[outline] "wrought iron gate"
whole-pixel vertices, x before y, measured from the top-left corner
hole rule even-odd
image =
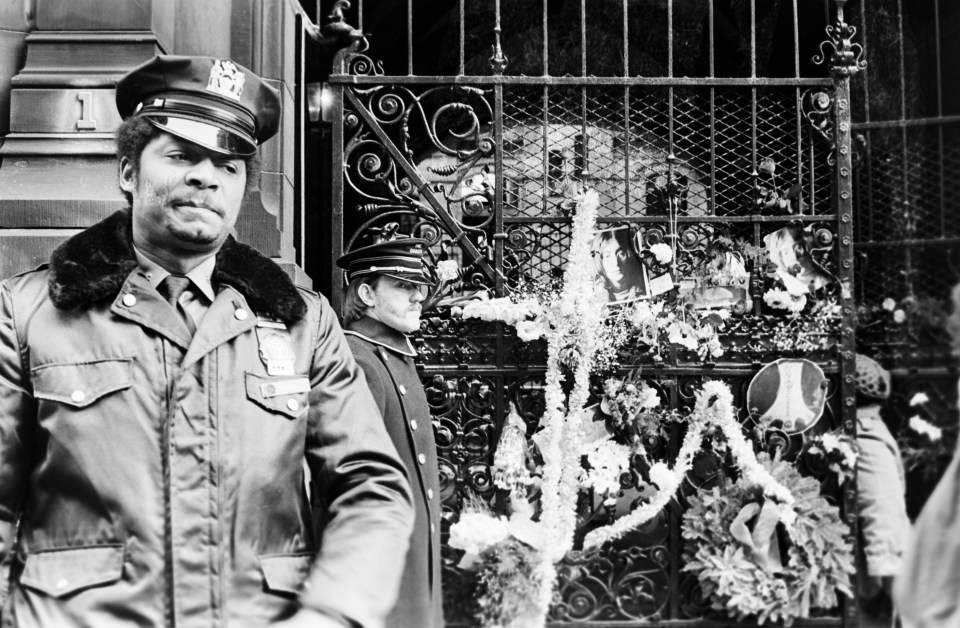
[[[377,57],[375,33],[368,50],[362,22],[378,5],[361,2],[355,15],[336,2],[330,32],[350,32],[354,43],[338,55],[329,81],[334,163],[331,200],[334,258],[356,242],[394,228],[431,239],[436,259],[456,261],[462,270],[455,294],[441,294],[425,315],[418,346],[441,459],[444,534],[470,494],[503,507],[491,480],[491,463],[509,403],[516,404],[532,435],[543,409],[544,346],[522,342],[503,324],[460,320],[452,296],[479,291],[505,296],[524,282],[546,282],[564,271],[574,192],[587,186],[600,192],[600,223],[634,227],[646,247],[663,241],[676,248],[674,278],[706,265],[720,248],[735,246],[747,253],[761,246],[763,236],[789,225],[800,229],[816,262],[837,279],[835,297],[841,308],[839,326],[805,329],[801,337],[763,302],[763,264],[748,263],[752,281],[723,337],[726,353],[716,361],[676,347],[655,355],[630,349],[617,356],[621,365],[639,366],[673,408],[690,407],[695,389],[708,377],[730,383],[745,425],[767,449],[796,459],[805,436],[761,429],[744,400],[748,382],[764,363],[789,355],[817,360],[829,377],[827,412],[817,428],[853,430],[853,222],[850,76],[864,66],[843,14],[845,0],[801,9],[797,0],[782,0],[758,12],[757,3],[651,1],[645,2],[525,2],[538,18],[521,26],[517,8],[462,0],[449,4],[451,54],[448,73],[417,74],[413,2],[407,2],[407,61]],[[699,457],[680,500],[654,520],[601,552],[574,552],[561,568],[560,597],[550,617],[566,625],[636,625],[675,620],[686,625],[728,625],[701,596],[696,578],[683,570],[679,520],[689,494],[723,480],[723,459],[709,453]],[[446,617],[451,624],[466,622],[471,583],[456,566],[458,552],[444,546]],[[617,516],[617,508],[596,507],[587,497],[580,505],[580,534]],[[855,625],[857,605],[849,603],[803,625]],[[850,525],[855,524],[855,487],[832,490]],[[667,457],[677,455],[679,432],[644,444]],[[619,61],[620,71],[594,61],[595,56]],[[625,492],[636,487],[637,473],[621,480]],[[598,4],[618,15],[600,20]],[[636,41],[660,34],[647,50]],[[489,56],[488,71],[478,69],[480,56]],[[826,469],[806,468],[808,473],[825,478]],[[334,304],[343,287],[334,282]],[[603,22],[603,37],[590,25]]]

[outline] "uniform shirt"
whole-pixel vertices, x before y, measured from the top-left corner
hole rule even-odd
[[[216,297],[216,293],[212,284],[212,276],[216,263],[216,255],[211,255],[185,275],[192,281],[191,285],[180,297],[178,301],[190,315],[194,322],[198,326]],[[134,246],[134,250],[138,264],[138,271],[145,276],[153,288],[157,289],[160,283],[171,273],[148,258],[141,250]]]

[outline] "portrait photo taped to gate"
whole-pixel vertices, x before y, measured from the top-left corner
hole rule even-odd
[[[220,626],[252,627],[381,628],[396,599],[413,520],[409,481],[329,303],[317,293],[296,287],[280,267],[231,235],[246,195],[259,183],[258,150],[279,129],[279,94],[256,74],[228,60],[159,55],[122,77],[115,98],[123,122],[117,133],[119,185],[130,206],[77,234],[55,250],[48,263],[0,283],[0,579],[0,621],[13,628]],[[314,507],[323,510],[324,529],[315,531],[306,484],[312,478]]]
[[[624,304],[643,298],[650,298],[646,268],[634,249],[632,234],[629,227],[620,227],[597,231],[593,239],[592,248],[600,278],[608,292],[608,302],[612,304]]]

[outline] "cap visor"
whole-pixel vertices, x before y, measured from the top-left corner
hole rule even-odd
[[[400,280],[423,285],[433,285],[434,282],[424,275],[419,273],[413,273],[409,274],[393,272],[386,272],[367,270],[369,271],[364,271],[353,273],[351,277],[355,278],[367,275],[378,275],[385,276]]]
[[[255,143],[229,130],[216,126],[195,120],[169,116],[149,116],[142,116],[159,129],[177,137],[184,139],[216,152],[234,157],[249,157],[256,154],[257,148]]]

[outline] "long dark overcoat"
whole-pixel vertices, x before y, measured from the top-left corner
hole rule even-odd
[[[438,463],[430,411],[424,390],[414,364],[416,353],[407,336],[368,316],[346,326],[345,334],[358,363],[365,373],[374,398],[382,413],[387,430],[409,472],[413,493],[416,518],[397,604],[386,621],[389,628],[440,628],[443,624],[440,578],[440,558],[439,521],[441,510]]]

